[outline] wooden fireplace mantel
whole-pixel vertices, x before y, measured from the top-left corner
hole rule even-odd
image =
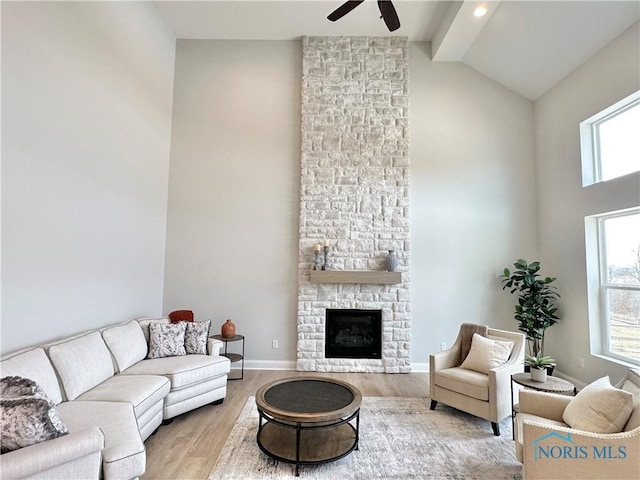
[[[401,283],[401,272],[395,272],[368,270],[347,271],[331,270],[326,271],[320,270],[311,270],[310,275],[310,282],[314,283],[353,284],[397,284]]]

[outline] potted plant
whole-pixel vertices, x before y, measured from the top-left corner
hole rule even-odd
[[[535,356],[525,354],[525,358],[524,365],[530,367],[530,373],[532,381],[541,382],[545,382],[547,379],[547,368],[555,366],[555,359],[548,356],[544,356],[541,351]]]
[[[512,273],[508,268],[505,268],[501,277],[503,290],[510,289],[510,293],[518,293],[518,303],[515,307],[514,317],[518,324],[518,329],[526,335],[527,347],[531,357],[543,356],[545,335],[546,329],[558,322],[557,309],[555,302],[560,297],[555,286],[551,285],[556,279],[555,277],[541,277],[539,273],[541,262],[535,261],[529,264],[524,259],[518,259],[514,264],[515,269]]]

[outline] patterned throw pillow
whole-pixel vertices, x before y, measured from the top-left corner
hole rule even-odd
[[[185,343],[185,349],[187,354],[207,354],[207,342],[209,334],[210,320],[203,322],[189,322],[186,324]]]
[[[34,381],[30,379],[17,376],[7,376],[0,379],[0,398],[12,398],[24,396],[35,396],[46,397],[46,395],[40,386]]]
[[[0,419],[0,450],[3,454],[11,451],[65,435],[69,433],[58,413],[54,403],[33,380],[14,376],[12,377],[5,377],[0,380]]]
[[[149,327],[150,336],[149,343],[149,349],[148,358],[152,359],[173,356],[180,356],[186,354],[185,347],[185,340],[186,322],[180,322],[172,324],[167,324],[155,322],[150,322]]]

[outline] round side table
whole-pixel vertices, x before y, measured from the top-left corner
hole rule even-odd
[[[230,337],[224,337],[218,334],[211,337],[224,342],[224,352],[220,355],[227,357],[232,363],[237,362],[241,362],[240,376],[238,377],[228,378],[228,380],[238,380],[243,379],[244,365],[245,336],[237,334]],[[236,341],[242,341],[242,354],[236,353],[228,352],[228,344]]]
[[[519,373],[511,375],[511,391],[512,413],[512,433],[515,440],[515,416],[518,411],[518,404],[515,404],[513,398],[513,385],[514,383],[533,390],[552,393],[568,395],[576,395],[576,389],[575,385],[568,381],[557,377],[547,376],[547,380],[544,382],[538,382],[531,379],[530,373]]]

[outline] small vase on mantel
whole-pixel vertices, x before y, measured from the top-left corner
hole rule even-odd
[[[222,337],[226,338],[230,338],[234,336],[235,334],[236,328],[234,323],[229,319],[227,319],[225,323],[222,325],[221,329],[221,333]]]
[[[398,259],[396,251],[391,249],[386,259],[387,269],[387,271],[392,272],[393,272],[397,271],[398,261]]]

